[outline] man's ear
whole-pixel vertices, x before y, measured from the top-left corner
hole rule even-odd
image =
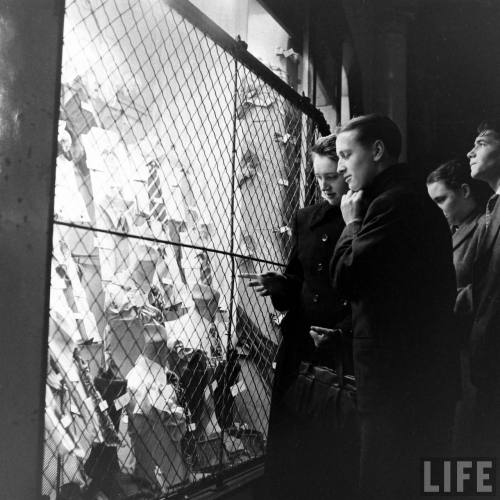
[[[469,198],[471,197],[471,190],[470,186],[466,183],[463,183],[460,188],[462,193],[463,197],[468,199]]]
[[[372,148],[373,160],[376,161],[380,161],[383,156],[385,152],[385,147],[384,143],[380,140],[376,140],[373,144]]]

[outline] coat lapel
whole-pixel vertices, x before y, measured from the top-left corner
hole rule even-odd
[[[478,221],[482,214],[476,214],[473,218],[458,228],[452,237],[453,247],[454,252],[465,241],[470,237],[471,233],[475,231],[478,224]]]
[[[497,202],[491,216],[489,226],[488,228],[483,228],[483,233],[479,244],[480,250],[481,255],[489,255],[490,250],[492,246],[495,242],[498,236],[500,229],[500,200],[497,200]]]

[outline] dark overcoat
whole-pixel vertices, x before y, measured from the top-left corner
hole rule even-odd
[[[473,435],[474,423],[475,390],[471,383],[470,368],[470,353],[467,343],[471,330],[473,314],[472,301],[470,292],[473,274],[473,266],[477,250],[477,242],[481,226],[484,222],[484,215],[481,210],[476,210],[459,226],[452,236],[454,265],[456,272],[458,295],[457,302],[455,307],[457,340],[460,344],[462,391],[462,398],[457,405],[455,417],[453,451],[459,455],[464,456],[471,456],[471,440]]]
[[[453,260],[456,273],[457,288],[460,289],[466,286],[472,282],[472,271],[476,253],[478,229],[484,221],[484,215],[482,211],[475,211],[464,223],[459,226],[452,236],[453,252]]]
[[[487,229],[482,225],[478,240],[477,256],[473,266],[472,299],[474,306],[474,320],[471,335],[471,342],[472,354],[471,365],[473,381],[480,388],[486,390],[491,387],[496,387],[499,394],[500,358],[500,223],[500,204],[498,200],[491,217],[491,223]]]
[[[284,274],[287,280],[286,294],[272,296],[273,305],[279,310],[287,312],[282,324],[282,341],[277,355],[275,377],[275,393],[281,394],[295,377],[300,361],[317,361],[330,366],[333,360],[329,358],[330,350],[317,352],[308,330],[311,325],[350,330],[351,323],[350,308],[346,300],[341,297],[331,284],[329,276],[329,263],[338,239],[345,225],[339,207],[331,206],[327,201],[298,210],[292,225],[292,251]]]
[[[418,485],[418,461],[422,456],[418,447],[426,440],[432,445],[431,435],[444,440],[445,434],[440,429],[451,430],[454,404],[459,388],[458,346],[451,326],[456,287],[452,256],[451,234],[442,212],[430,199],[422,186],[418,186],[410,179],[406,166],[394,165],[378,175],[364,194],[367,204],[364,220],[348,224],[340,237],[331,264],[333,282],[338,291],[350,300],[352,306],[354,367],[358,390],[358,405],[361,418],[361,485],[363,498],[399,498],[411,497],[408,484]]]
[[[500,203],[498,199],[491,215],[489,226],[481,225],[478,240],[477,256],[473,266],[472,299],[474,310],[474,317],[470,339],[471,363],[471,379],[477,390],[477,397],[475,413],[476,420],[475,424],[476,434],[474,439],[475,453],[487,454],[496,457],[500,452],[500,428],[498,424],[500,417],[500,261]]]
[[[337,498],[342,498],[339,490],[349,488],[353,480],[341,469],[347,467],[347,457],[342,465],[334,448],[341,448],[327,428],[323,433],[313,421],[310,426],[295,421],[283,403],[283,395],[295,378],[301,361],[309,361],[333,367],[334,359],[332,349],[328,347],[316,350],[308,329],[311,325],[343,329],[349,336],[351,324],[350,306],[331,286],[328,269],[335,245],[345,225],[339,208],[323,202],[299,210],[294,218],[292,226],[293,248],[285,271],[286,289],[282,295],[272,295],[273,304],[279,311],[288,311],[282,323],[282,340],[277,356],[269,428],[264,498],[279,499],[331,498],[333,489],[337,490]],[[351,339],[347,337],[344,342],[344,354],[346,369],[352,371]],[[345,484],[336,483],[337,478],[341,479]],[[337,473],[331,473],[336,463]],[[348,467],[352,475],[353,466]]]

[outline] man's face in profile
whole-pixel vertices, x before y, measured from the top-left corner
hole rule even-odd
[[[500,177],[500,137],[494,130],[487,130],[480,133],[475,140],[473,149],[467,155],[470,161],[471,173],[472,178],[489,182],[496,182]]]
[[[339,158],[338,168],[338,172],[342,174],[351,191],[358,191],[365,188],[371,184],[377,173],[377,167],[373,160],[373,150],[371,146],[366,146],[358,140],[358,131],[356,130],[342,132],[337,136],[336,147]]]

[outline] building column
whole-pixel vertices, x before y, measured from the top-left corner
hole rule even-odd
[[[0,350],[0,471],[1,497],[11,500],[34,500],[40,498],[41,486],[48,319],[53,193],[54,185],[60,79],[60,65],[64,8],[64,0],[2,0],[0,4],[0,235],[1,246],[0,271],[2,290],[0,305],[0,330],[2,337],[2,346]]]
[[[360,66],[363,91],[363,113],[379,113],[391,117],[400,127],[403,137],[403,151],[401,157],[402,161],[406,160],[407,104],[407,32],[409,24],[417,7],[416,0],[343,0],[343,5],[351,30],[355,50]]]
[[[400,129],[403,137],[403,146],[401,159],[406,161],[407,123],[407,34],[408,24],[412,17],[412,1],[403,1],[393,6],[391,2],[381,3],[375,14],[376,38],[376,64],[374,70],[375,85],[374,90],[374,111],[387,115],[396,122]]]

